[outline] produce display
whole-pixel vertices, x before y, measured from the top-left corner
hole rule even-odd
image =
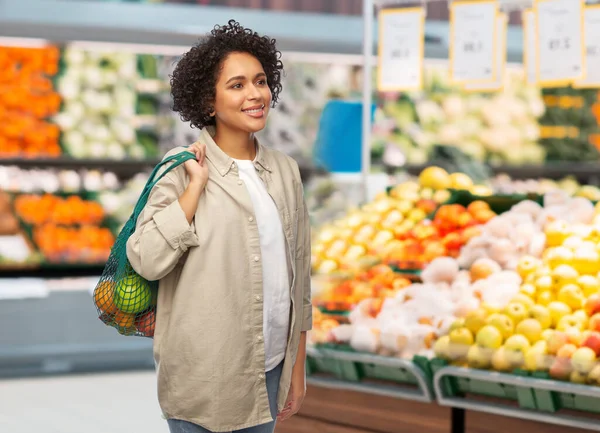
[[[60,113],[53,118],[56,124],[60,126],[62,133],[61,141],[66,153],[75,158],[97,158],[122,159],[128,157],[141,159],[157,156],[157,141],[147,134],[140,134],[137,127],[142,123],[137,114],[154,115],[154,103],[140,96],[135,88],[142,79],[138,70],[138,56],[129,53],[115,52],[88,51],[72,47],[66,47],[63,52],[64,69],[59,76],[57,88],[63,100],[63,107]]]
[[[53,46],[34,48],[0,46],[0,109],[0,158],[21,157],[54,157],[61,154],[59,143],[59,128],[47,120],[60,110],[61,98],[54,89],[52,78],[58,71],[59,49]]]

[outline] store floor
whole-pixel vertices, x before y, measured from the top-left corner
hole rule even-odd
[[[162,418],[156,397],[154,372],[149,371],[128,372],[42,377],[20,379],[0,380],[0,433],[168,433],[166,423]],[[276,433],[395,433],[400,431],[411,433],[446,433],[450,431],[450,410],[433,404],[426,404],[369,395],[360,393],[318,388],[309,386],[306,400],[300,415],[278,425]],[[532,422],[469,411],[467,415],[467,433],[502,433],[510,431],[526,431],[530,433],[576,433],[582,430]]]

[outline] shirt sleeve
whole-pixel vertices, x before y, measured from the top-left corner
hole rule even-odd
[[[189,224],[178,200],[180,192],[170,174],[163,177],[151,191],[146,205],[138,217],[135,233],[127,241],[127,256],[133,269],[141,276],[151,281],[159,280],[170,273],[174,269],[182,255],[191,247],[198,246],[199,242],[193,226]]]

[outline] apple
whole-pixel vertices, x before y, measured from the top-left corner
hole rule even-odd
[[[593,243],[590,248],[586,248],[586,245],[583,245],[575,251],[573,262],[573,266],[582,274],[594,272],[598,267],[600,259],[600,255],[595,249]]]
[[[583,309],[581,309],[574,311],[572,314],[583,322],[584,326],[586,328],[590,317],[588,315]]]
[[[533,299],[529,296],[521,292],[518,292],[511,300],[511,302],[517,302],[522,304],[527,308],[531,307],[536,304],[535,303]]]
[[[583,331],[584,327],[584,323],[581,319],[577,317],[572,314],[568,314],[560,318],[558,323],[556,329],[561,331],[565,331],[569,328],[575,328]]]
[[[537,290],[534,284],[529,283],[525,283],[521,285],[520,289],[520,293],[522,293],[533,299],[536,297]]]
[[[553,292],[549,290],[537,293],[536,300],[539,305],[547,306],[552,302],[556,300],[555,296]]]
[[[564,330],[564,331],[567,335],[569,343],[573,344],[578,347],[581,345],[584,340],[584,337],[582,332],[580,328],[574,327],[570,327]]]
[[[583,339],[585,340],[581,343],[583,347],[587,347],[595,351],[596,356],[600,356],[600,332],[596,331],[592,331]]]
[[[554,331],[550,336],[547,341],[548,345],[547,350],[548,348],[548,353],[552,355],[556,355],[560,349],[568,343],[568,336],[566,333],[559,331]]]
[[[527,338],[530,344],[534,344],[536,342],[541,339],[541,335],[543,328],[541,324],[536,319],[530,318],[526,318],[519,323],[515,328],[515,332],[524,336]]]
[[[496,327],[489,325],[484,325],[477,333],[476,338],[476,342],[479,346],[490,349],[496,349],[501,346],[503,341],[502,334]]]
[[[460,328],[452,331],[449,335],[450,344],[448,350],[449,357],[454,360],[465,357],[467,354],[469,348],[473,343],[473,336],[471,332],[466,328]]]
[[[506,351],[509,362],[514,366],[518,366],[522,365],[524,361],[524,357],[525,353],[529,350],[531,346],[528,339],[524,335],[518,334],[514,334],[508,338],[504,344],[504,347]]]
[[[547,355],[547,345],[545,341],[540,341],[525,352],[524,358],[524,369],[531,371],[544,371],[550,368],[549,358]]]
[[[556,354],[557,358],[561,358],[570,359],[577,349],[577,347],[573,344],[568,343],[564,345],[560,348]]]
[[[492,368],[497,371],[509,371],[512,367],[512,366],[508,359],[504,346],[502,346],[495,350],[492,356],[491,361]]]
[[[554,284],[553,278],[549,275],[541,275],[533,283],[536,288],[536,292],[540,293],[541,292],[553,290]]]
[[[575,371],[572,371],[569,377],[569,381],[573,383],[581,384],[585,384],[587,381],[587,375],[583,374],[578,371],[574,370]]]
[[[475,336],[479,330],[485,325],[487,314],[488,313],[482,308],[469,312],[465,318],[464,326]]]
[[[557,301],[553,301],[548,304],[548,309],[550,313],[552,320],[552,326],[556,327],[559,321],[562,317],[566,315],[571,314],[572,310],[568,305],[562,302]]]
[[[145,336],[148,337],[153,337],[155,330],[155,324],[156,318],[154,308],[145,313],[135,320],[135,325],[137,330]]]
[[[555,220],[548,223],[545,228],[544,232],[547,238],[547,246],[551,247],[555,247],[562,244],[566,238],[570,236],[570,228],[569,223],[562,220]],[[570,251],[567,247],[565,250]]]
[[[522,304],[518,302],[509,302],[504,309],[504,314],[508,315],[513,321],[513,323],[517,324],[528,316],[527,308]]]
[[[469,348],[467,355],[467,361],[470,367],[482,369],[488,368],[490,366],[493,353],[493,350],[476,345],[474,345]]]
[[[450,338],[447,334],[437,339],[434,344],[433,349],[436,356],[446,360],[450,359]]]
[[[458,329],[464,327],[464,318],[457,318],[450,326],[449,330],[447,331],[450,332],[454,330],[454,329]]]
[[[596,364],[592,369],[588,375],[586,383],[596,385],[600,385],[600,364]]]
[[[496,327],[502,334],[503,338],[507,338],[514,333],[514,324],[511,318],[504,314],[494,313],[487,318],[486,324]]]
[[[585,302],[584,309],[589,318],[595,314],[600,312],[600,293],[594,293],[589,296]]]
[[[550,329],[544,329],[546,330],[542,331],[542,340],[546,342],[547,343],[552,336],[555,331],[556,330]]]
[[[552,276],[554,283],[555,287],[561,287],[567,284],[574,284],[577,280],[580,274],[571,266],[566,264],[562,264],[553,269]]]
[[[538,258],[531,256],[522,256],[517,265],[517,271],[523,280],[530,274],[534,272],[541,266],[541,262]]]
[[[589,318],[588,325],[588,329],[595,331],[600,331],[600,313],[596,313]]]
[[[597,277],[590,275],[582,275],[577,279],[576,284],[583,290],[584,296],[589,297],[594,294],[598,294],[600,289],[600,282]]]
[[[555,379],[562,380],[567,380],[570,376],[572,369],[570,361],[568,358],[556,358],[552,363],[549,372],[550,376]]]
[[[574,284],[569,283],[564,285],[560,288],[558,293],[557,300],[564,303],[569,306],[573,310],[577,310],[583,307],[585,302],[582,290],[578,286]]]
[[[149,286],[141,277],[136,274],[133,274],[121,279],[117,284],[114,295],[114,303],[119,310],[125,313],[137,314],[142,312],[150,307],[152,300],[152,291]]]
[[[530,318],[535,319],[539,322],[542,327],[542,329],[546,329],[550,327],[552,323],[552,320],[550,312],[546,307],[542,305],[536,304],[530,308],[528,314]]]
[[[572,354],[571,359],[571,363],[574,370],[579,372],[583,374],[587,374],[591,371],[595,364],[596,360],[596,354],[594,350],[588,347],[580,347]]]

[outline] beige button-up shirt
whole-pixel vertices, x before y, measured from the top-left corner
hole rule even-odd
[[[271,421],[265,378],[265,351],[262,337],[263,309],[262,261],[259,234],[250,197],[233,160],[218,147],[211,136],[212,130],[203,129],[198,140],[206,144],[209,178],[191,225],[187,221],[178,199],[189,183],[183,165],[171,171],[155,186],[143,211],[138,218],[136,230],[127,242],[127,255],[134,270],[147,279],[159,281],[156,325],[153,352],[157,367],[159,403],[165,416],[194,423],[216,432],[227,432],[261,424]],[[277,207],[285,235],[291,298],[290,325],[286,355],[279,387],[278,410],[283,408],[289,390],[301,332],[312,328],[310,285],[310,227],[298,166],[292,158],[257,143],[258,149],[254,164]],[[186,150],[181,147],[170,151],[167,156]]]

